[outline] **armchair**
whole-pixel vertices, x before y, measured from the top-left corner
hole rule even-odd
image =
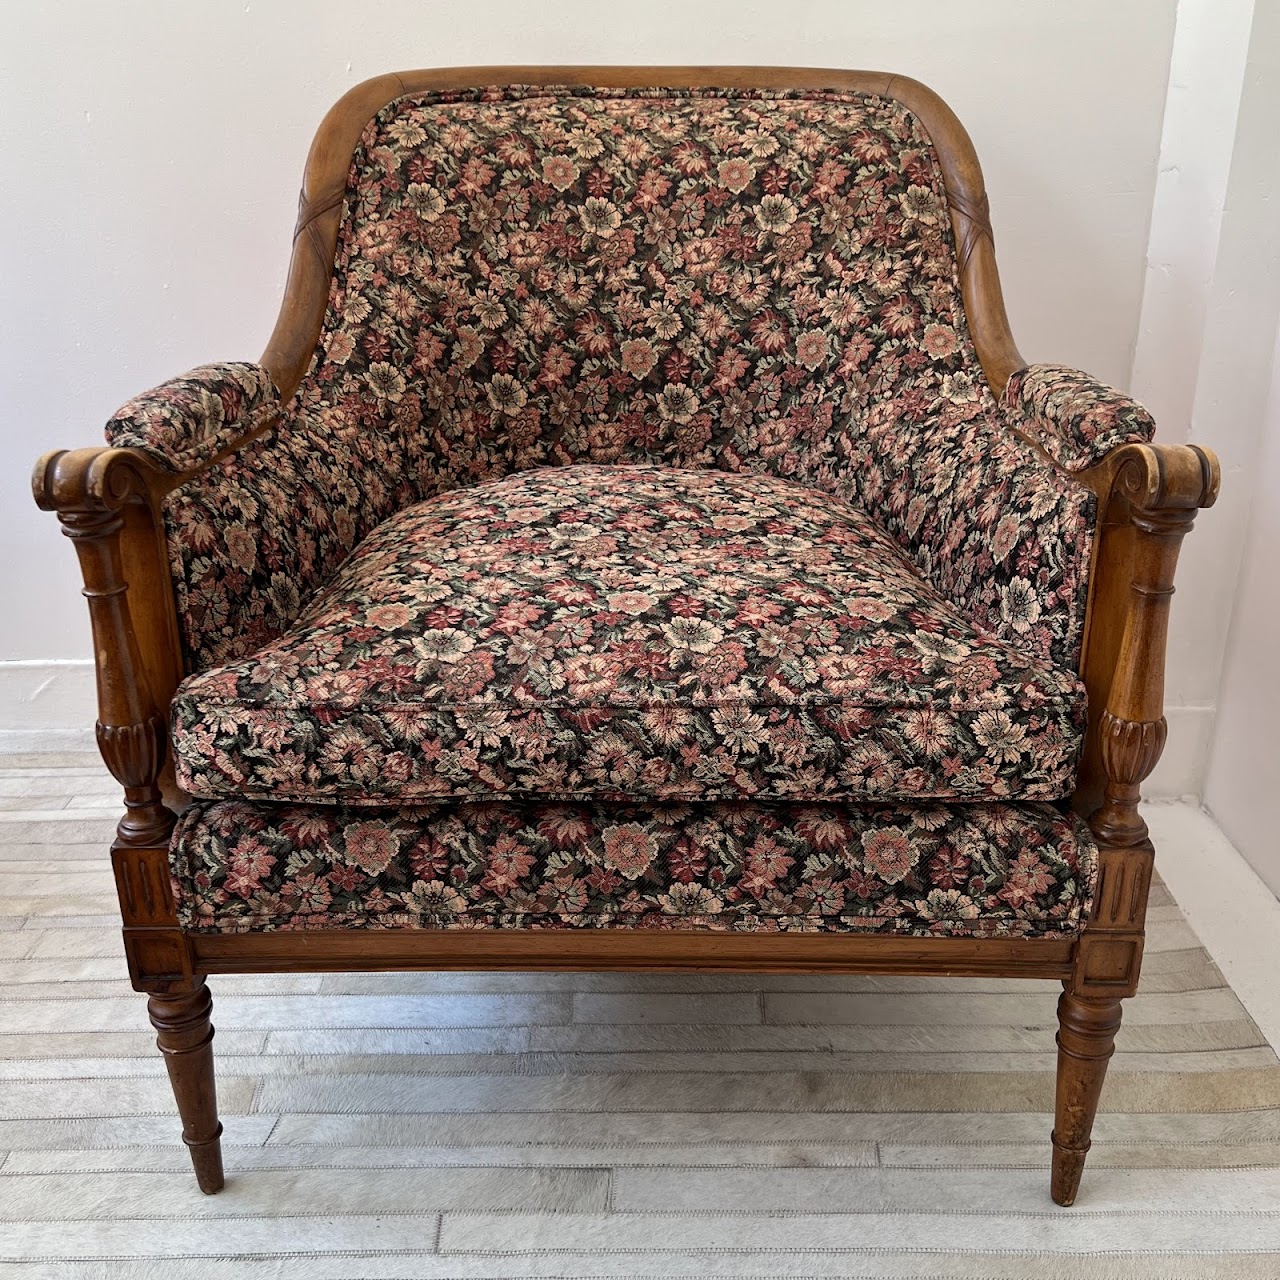
[[[260,364],[208,364],[129,402],[107,424],[108,447],[52,453],[36,466],[35,493],[77,547],[94,631],[102,756],[125,790],[113,860],[132,984],[147,995],[201,1189],[222,1187],[208,973],[362,969],[659,969],[1028,976],[1062,980],[1052,1197],[1073,1203],[1122,1004],[1137,987],[1153,851],[1136,804],[1161,750],[1164,630],[1180,539],[1218,491],[1217,461],[1197,446],[1151,444],[1152,419],[1122,394],[1061,366],[1025,366],[1008,333],[979,166],[966,133],[940,98],[915,81],[877,73],[784,69],[515,67],[409,72],[358,85],[325,118],[308,157],[283,311]]]

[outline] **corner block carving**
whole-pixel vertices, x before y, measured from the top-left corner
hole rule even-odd
[[[176,927],[126,927],[123,931],[125,951],[130,978],[135,990],[154,993],[180,989],[191,981],[193,972],[190,950],[185,935]]]
[[[113,867],[124,923],[128,926],[146,926],[169,925],[176,923],[175,909],[167,859],[163,849],[131,849],[117,845],[112,852]]]

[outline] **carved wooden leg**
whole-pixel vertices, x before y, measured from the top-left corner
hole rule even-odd
[[[223,1187],[224,1180],[220,1142],[222,1127],[217,1117],[212,1041],[214,1033],[210,1020],[212,998],[202,977],[189,991],[149,996],[148,1013],[157,1032],[157,1047],[163,1052],[183,1126],[183,1139],[189,1148],[199,1187],[205,1194],[214,1194]]]
[[[1121,1023],[1122,1011],[1119,999],[1081,997],[1066,990],[1057,1004],[1059,1020],[1055,1126],[1052,1136],[1053,1152],[1051,1191],[1054,1202],[1066,1206],[1074,1204],[1090,1143],[1090,1136],[1109,1060],[1114,1051],[1114,1040]]]

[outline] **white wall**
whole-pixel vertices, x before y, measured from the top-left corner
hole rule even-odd
[[[1205,801],[1226,835],[1276,893],[1280,895],[1280,840],[1276,832],[1277,799],[1280,793],[1280,566],[1280,351],[1277,345],[1263,447],[1256,466],[1252,508],[1228,645]]]
[[[7,463],[0,474],[0,533],[9,552],[0,566],[6,609],[0,616],[0,659],[33,659],[38,665],[0,670],[0,726],[78,724],[90,716],[88,688],[46,660],[86,658],[90,645],[70,549],[31,504],[25,479],[32,459],[43,449],[94,442],[110,409],[130,394],[205,359],[257,357],[275,318],[305,147],[324,110],[353,82],[399,67],[494,62],[770,63],[876,67],[912,74],[939,89],[970,128],[987,172],[1001,267],[1016,334],[1026,357],[1074,363],[1123,386],[1128,380],[1139,324],[1146,246],[1174,24],[1175,0],[1077,0],[1061,6],[1015,0],[790,0],[658,0],[614,10],[594,0],[340,3],[336,0],[211,0],[198,4],[158,0],[0,5],[1,235],[8,251],[0,280],[0,425]]]
[[[1152,225],[1150,257],[1132,390],[1156,410],[1165,440],[1193,439],[1218,451],[1223,465],[1223,494],[1216,507],[1202,515],[1184,546],[1172,618],[1166,697],[1170,727],[1169,745],[1147,792],[1162,795],[1202,794],[1211,748],[1226,741],[1214,728],[1224,660],[1267,423],[1266,409],[1280,306],[1280,152],[1275,143],[1275,121],[1280,118],[1280,4],[1247,0],[1181,0]],[[1259,740],[1244,747],[1267,757],[1267,745]]]
[[[1261,0],[1254,4],[1215,257],[1204,295],[1207,304],[1191,414],[1193,434],[1220,449],[1224,464],[1224,494],[1219,508],[1204,515],[1189,547],[1181,582],[1197,603],[1177,616],[1170,675],[1184,695],[1208,698],[1215,709],[1204,800],[1225,833],[1274,891],[1280,892],[1280,843],[1275,834],[1276,797],[1280,794],[1280,681],[1276,661],[1280,648],[1280,220],[1280,152],[1275,143],[1275,121],[1280,118],[1280,6]],[[1203,6],[1215,22],[1223,16],[1217,0],[1181,0]]]
[[[1212,741],[1225,621],[1203,606],[1201,591],[1231,590],[1232,573],[1215,582],[1212,568],[1237,546],[1244,521],[1237,517],[1242,454],[1239,438],[1257,425],[1236,403],[1230,413],[1196,413],[1198,392],[1212,401],[1216,370],[1207,348],[1210,328],[1224,329],[1220,301],[1231,296],[1229,279],[1232,236],[1239,243],[1239,219],[1225,219],[1254,15],[1254,0],[1179,0],[1153,210],[1138,341],[1130,383],[1133,394],[1153,411],[1165,441],[1196,440],[1219,450],[1226,470],[1226,497],[1185,546],[1172,622],[1166,701],[1170,732],[1164,756],[1146,788],[1148,795],[1200,795]],[[1245,170],[1244,160],[1236,169],[1238,183]]]

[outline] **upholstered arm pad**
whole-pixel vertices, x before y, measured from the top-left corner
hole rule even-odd
[[[1156,426],[1148,410],[1125,394],[1097,381],[1088,374],[1061,365],[1037,364],[1012,373],[1001,397],[1001,405],[1013,426],[1069,471],[1082,471],[1096,464],[1111,450],[1123,444],[1149,442]]]
[[[113,414],[106,427],[107,442],[118,447],[134,447],[146,452],[168,471],[189,472],[257,429],[281,410],[280,396],[267,370],[255,364],[240,362],[203,365],[131,399]]]

